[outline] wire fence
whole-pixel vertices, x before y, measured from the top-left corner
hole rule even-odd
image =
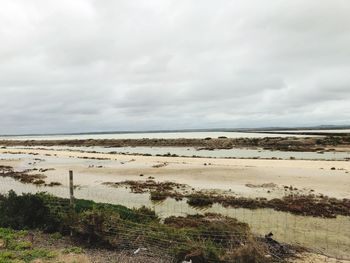
[[[75,198],[122,205],[131,208],[144,205],[153,209],[160,218],[164,219],[171,216],[183,216],[208,213],[217,213],[234,218],[249,225],[256,237],[260,238],[269,233],[273,233],[273,238],[280,242],[306,247],[312,251],[341,260],[350,260],[350,217],[342,216],[335,218],[323,218],[299,216],[284,212],[275,211],[271,209],[255,209],[229,208],[214,204],[211,208],[199,209],[189,206],[185,200],[179,201],[169,198],[162,202],[151,202],[148,194],[130,194],[129,189],[115,189],[100,185],[92,187],[76,187],[74,191]],[[100,229],[100,233],[116,244],[120,248],[131,253],[135,252],[160,256],[164,262],[171,262],[172,258],[166,258],[165,252],[175,244],[183,242],[183,240],[171,240],[159,233],[155,236],[156,229],[144,228],[144,224],[135,225],[111,226]],[[68,199],[54,199],[50,205],[53,212],[69,211],[70,207],[69,198],[69,189],[63,186],[55,187],[39,187],[29,184],[23,184],[8,178],[1,178],[0,194],[5,194],[13,188],[18,194],[25,193],[36,193],[46,191],[56,196]],[[231,232],[229,236],[212,232],[195,238],[199,240],[205,240],[207,235],[230,247],[230,242],[245,242],[237,239],[243,237],[241,232],[235,238]],[[277,259],[279,258],[278,252],[272,255]]]
[[[239,231],[236,232],[220,230],[218,233],[214,231],[186,233],[184,238],[180,229],[178,233],[170,233],[161,229],[157,226],[147,225],[141,223],[126,221],[111,225],[102,225],[96,226],[95,220],[82,224],[73,217],[71,225],[71,229],[76,233],[92,233],[103,236],[103,240],[108,242],[113,247],[125,253],[135,255],[139,253],[146,257],[157,258],[157,262],[179,262],[169,252],[175,247],[191,247],[191,242],[194,242],[193,246],[198,250],[205,251],[208,247],[208,241],[215,242],[216,248],[233,251],[239,246],[247,244],[254,250],[258,251],[260,254],[264,254],[265,250],[256,241],[254,236],[254,240],[248,238],[247,233]],[[49,200],[49,206],[52,211],[57,211],[57,214],[62,212],[62,209],[69,212],[71,204],[68,199],[59,202]],[[270,249],[268,253],[275,262],[284,262],[284,259],[279,255],[280,251],[275,251]],[[205,262],[211,263],[217,262],[217,259],[206,258]],[[221,263],[226,263],[233,262],[232,260],[219,259]],[[147,214],[141,214],[145,217],[153,217]],[[141,215],[138,211],[136,215]]]

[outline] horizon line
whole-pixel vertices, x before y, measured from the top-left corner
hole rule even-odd
[[[153,130],[135,130],[113,131],[102,131],[80,132],[73,132],[51,133],[35,133],[13,134],[0,134],[1,137],[11,137],[16,136],[20,137],[29,136],[45,136],[68,135],[82,135],[105,134],[122,134],[145,133],[161,133],[184,132],[259,132],[266,131],[268,132],[273,131],[277,131],[282,129],[285,130],[290,131],[302,129],[312,130],[323,129],[325,130],[330,129],[346,129],[350,128],[350,125],[318,125],[314,126],[294,126],[290,127],[280,126],[260,127],[252,128],[202,128],[180,129],[167,129],[161,130],[163,129]]]

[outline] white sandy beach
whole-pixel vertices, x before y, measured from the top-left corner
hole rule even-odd
[[[39,155],[26,155],[35,158],[42,158],[46,161],[35,164],[36,168],[54,168],[54,171],[49,171],[45,173],[51,180],[61,182],[65,185],[67,183],[66,176],[68,170],[73,170],[76,175],[75,179],[77,184],[86,185],[92,185],[104,182],[116,182],[126,180],[140,180],[152,176],[157,181],[171,181],[188,185],[201,189],[209,189],[230,190],[234,193],[246,196],[262,196],[271,197],[283,195],[285,186],[292,186],[300,193],[319,193],[338,198],[348,198],[350,194],[350,161],[316,161],[294,160],[271,160],[237,159],[192,158],[170,157],[140,156],[93,153],[48,150],[26,149],[19,152],[26,154],[35,153]],[[13,158],[18,160],[8,161],[2,160],[0,164],[9,164],[19,169],[28,161],[23,158],[19,161],[16,154],[12,154]],[[0,154],[6,153],[17,153],[19,150],[0,149]],[[269,191],[260,187],[253,187],[268,184]],[[167,164],[157,169],[152,166],[163,163]],[[96,158],[109,160],[84,159],[82,158]],[[145,177],[140,177],[141,173]],[[272,188],[272,184],[277,185]],[[94,167],[90,166],[95,163]]]

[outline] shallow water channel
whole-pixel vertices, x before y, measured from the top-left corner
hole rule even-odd
[[[101,147],[97,146],[89,147],[74,147],[62,146],[42,147],[38,146],[34,147],[29,147],[19,146],[17,147],[8,147],[8,149],[34,149],[63,150],[90,152],[107,153],[128,154],[153,155],[151,156],[162,155],[174,155],[188,157],[194,157],[227,158],[250,158],[273,159],[286,159],[315,160],[350,160],[350,152],[310,152],[276,151],[257,149],[234,148],[234,149],[199,150],[192,147]]]

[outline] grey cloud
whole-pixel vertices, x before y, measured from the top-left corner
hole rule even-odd
[[[44,1],[4,0],[0,12],[0,118],[2,122],[1,133],[75,132],[99,130],[127,130],[230,127],[252,127],[278,125],[288,125],[347,124],[350,111],[350,80],[349,76],[350,36],[350,3],[346,0],[275,1],[243,0],[196,1],[190,0],[111,1],[83,0]]]

